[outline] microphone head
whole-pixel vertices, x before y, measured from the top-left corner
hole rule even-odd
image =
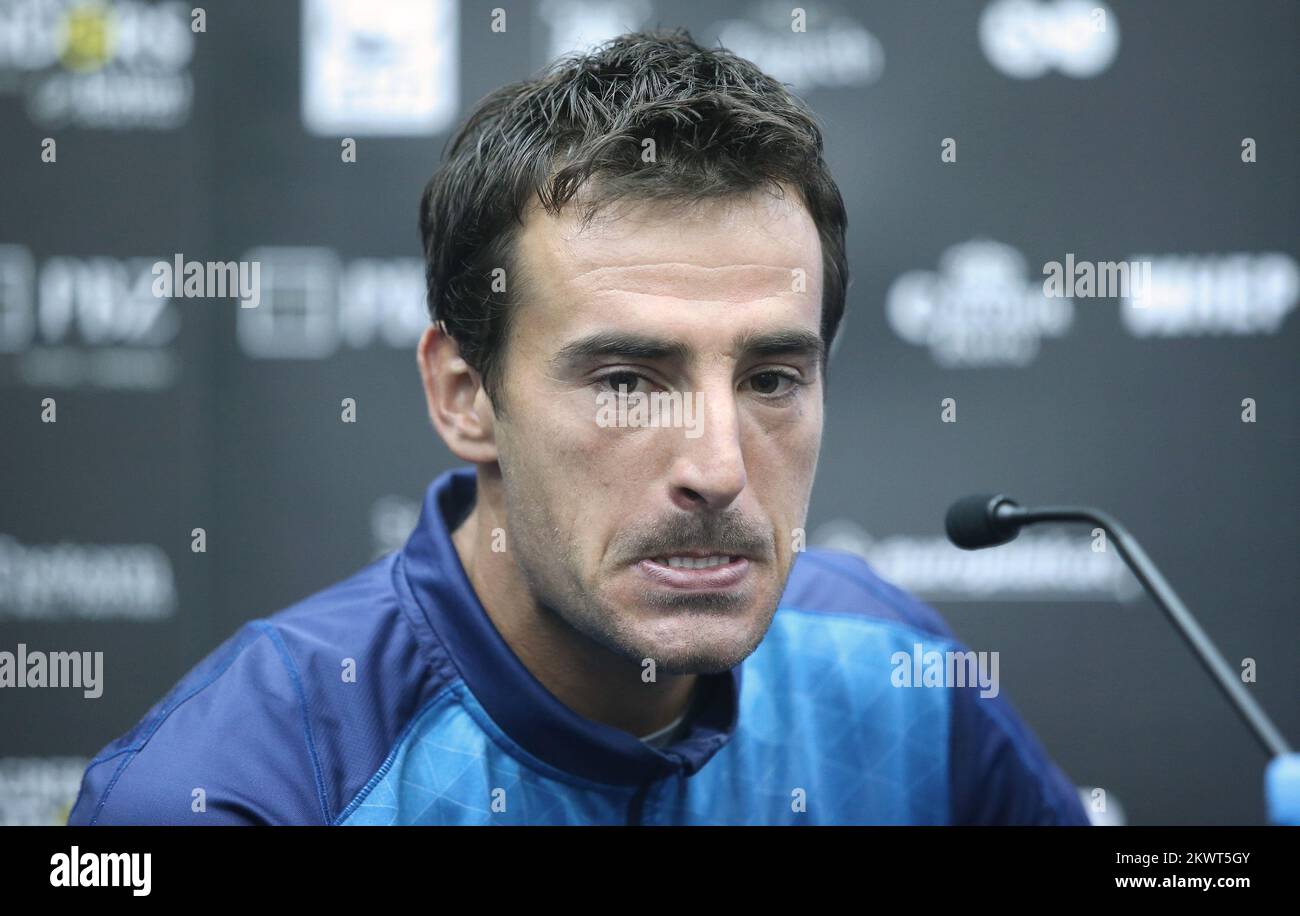
[[[1017,507],[1015,502],[1002,495],[978,494],[961,498],[952,504],[947,513],[945,521],[946,532],[951,542],[962,549],[972,550],[1005,543],[1015,538],[1020,526],[1018,522],[1000,515],[998,511],[1000,506]]]

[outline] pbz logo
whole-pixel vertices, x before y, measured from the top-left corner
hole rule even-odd
[[[152,295],[152,265],[157,258],[141,257],[129,258],[56,256],[47,259],[37,271],[31,253],[23,246],[0,246],[0,352],[17,353],[42,345],[64,345],[162,347],[173,341],[179,330],[180,318],[171,302]]]

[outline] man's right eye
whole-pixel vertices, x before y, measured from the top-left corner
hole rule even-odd
[[[623,387],[629,394],[637,390],[637,387],[642,377],[632,372],[615,372],[603,377],[601,381],[612,391],[616,393]]]

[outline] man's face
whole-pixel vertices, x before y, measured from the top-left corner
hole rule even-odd
[[[601,646],[638,665],[648,658],[666,673],[714,673],[731,668],[758,647],[770,624],[793,561],[795,531],[804,525],[822,435],[821,252],[816,227],[794,191],[782,201],[765,192],[726,201],[707,201],[686,212],[660,204],[633,204],[582,229],[569,207],[557,219],[534,207],[518,239],[519,270],[524,276],[503,361],[504,415],[494,423],[506,503],[509,548],[538,604]]]

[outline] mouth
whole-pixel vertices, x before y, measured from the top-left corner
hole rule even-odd
[[[658,584],[676,589],[693,590],[711,590],[731,588],[740,584],[749,573],[750,560],[744,556],[698,551],[687,551],[679,553],[640,560],[637,565],[642,573]]]

